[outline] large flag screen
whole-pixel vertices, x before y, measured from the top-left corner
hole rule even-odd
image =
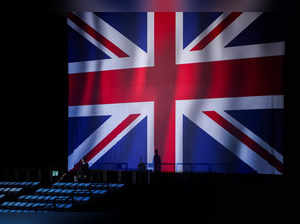
[[[140,163],[144,163],[148,169],[152,169],[153,158],[156,150],[161,158],[162,171],[177,172],[257,173],[262,174],[283,174],[283,114],[284,106],[283,83],[283,66],[285,50],[283,17],[279,14],[258,12],[212,12],[206,13],[186,12],[143,12],[131,13],[73,12],[68,14],[67,22],[68,36],[68,63],[69,95],[68,120],[69,124],[68,169],[73,170],[83,158],[91,169],[136,170]]]

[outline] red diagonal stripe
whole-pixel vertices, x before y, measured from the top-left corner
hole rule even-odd
[[[78,17],[75,15],[69,12],[68,17],[71,20],[78,26],[82,29],[99,42],[107,48],[112,52],[119,57],[129,57],[127,54],[110,41],[100,34],[90,26],[83,21]]]
[[[282,163],[279,161],[271,154],[254,141],[234,126],[215,111],[205,111],[204,113],[213,120],[230,133],[237,138],[251,149],[258,154],[267,161],[279,171],[283,173],[284,168]]]
[[[106,146],[116,137],[126,128],[141,114],[131,114],[125,119],[113,130],[94,148],[84,157],[86,161],[87,162],[88,162],[95,156]]]
[[[204,48],[214,39],[227,27],[239,16],[241,15],[241,12],[234,12],[230,14],[220,23],[208,34],[195,46],[190,50],[192,51],[197,50],[201,50]]]

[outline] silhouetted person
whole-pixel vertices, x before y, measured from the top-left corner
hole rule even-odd
[[[158,153],[158,151],[156,148],[155,153],[153,160],[154,171],[156,172],[160,172],[161,170],[161,159]]]
[[[140,157],[140,161],[138,165],[138,169],[136,182],[138,184],[145,184],[146,182],[146,165],[143,161],[143,159],[144,158]]]
[[[140,157],[140,161],[138,165],[138,170],[141,171],[145,171],[146,169],[145,163],[143,161],[142,157]]]
[[[83,181],[87,181],[89,177],[89,166],[87,162],[83,159],[81,159],[78,171],[79,180]]]

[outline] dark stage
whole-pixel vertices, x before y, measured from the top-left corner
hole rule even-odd
[[[293,132],[295,112],[293,102],[297,102],[295,93],[296,75],[296,59],[294,22],[291,13],[286,12],[287,28],[286,55],[284,72],[285,100],[285,145],[284,162],[285,168],[284,175],[264,175],[201,173],[149,173],[150,178],[144,173],[137,173],[133,171],[115,172],[108,172],[108,177],[103,178],[103,172],[99,171],[99,179],[95,178],[94,183],[122,183],[126,185],[123,191],[114,195],[105,202],[109,206],[105,206],[101,200],[97,201],[86,211],[52,211],[46,214],[0,214],[0,223],[42,223],[83,223],[116,223],[136,221],[143,223],[148,221],[156,223],[182,222],[189,223],[196,220],[198,222],[207,219],[211,221],[237,220],[242,216],[244,220],[252,219],[258,220],[261,216],[273,221],[280,217],[288,220],[291,208],[290,204],[294,197],[294,193],[298,186],[295,181],[295,171],[293,167],[297,145],[293,144],[297,138],[296,133]],[[1,174],[0,181],[26,181],[26,169],[41,170],[28,179],[32,181],[40,181],[42,186],[49,186],[57,181],[50,178],[51,170],[56,169],[61,170],[60,174],[67,170],[68,118],[68,90],[66,13],[58,10],[33,10],[27,12],[19,11],[12,16],[5,13],[6,21],[2,28],[5,32],[3,45],[9,47],[1,50],[5,58],[2,69],[1,95],[2,103],[2,153],[0,167]],[[118,175],[122,176],[121,180]]]

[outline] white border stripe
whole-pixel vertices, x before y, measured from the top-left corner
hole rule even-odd
[[[71,117],[76,117],[93,116],[114,115],[114,114],[127,116],[131,114],[138,114],[136,113],[146,114],[151,111],[150,108],[155,104],[152,102],[135,102],[133,103],[128,103],[106,104],[89,105],[77,106],[69,106],[68,116]]]
[[[258,96],[240,97],[222,98],[206,99],[184,100],[177,100],[176,102],[184,104],[190,104],[194,108],[198,108],[202,111],[208,111],[213,110],[217,111],[236,110],[240,110],[263,109],[284,109],[284,95],[266,95],[264,96]]]
[[[149,65],[154,66],[154,32],[154,12],[148,12],[147,15],[147,47],[148,63]]]
[[[176,109],[175,132],[175,164],[182,164],[183,162],[183,114],[185,109],[184,107],[185,101],[176,101]],[[183,166],[177,165],[175,167],[175,171],[178,172],[182,172],[183,170]]]

